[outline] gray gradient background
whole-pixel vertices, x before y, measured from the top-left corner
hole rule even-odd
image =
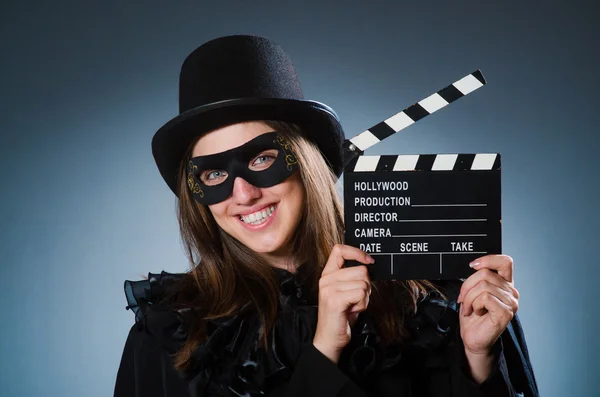
[[[293,58],[308,98],[325,102],[337,111],[350,137],[480,67],[489,85],[369,150],[366,154],[500,152],[503,156],[503,241],[505,252],[515,259],[517,285],[522,295],[520,312],[542,396],[600,396],[597,331],[599,324],[595,289],[600,273],[597,252],[599,218],[597,214],[599,171],[597,127],[599,78],[597,2],[546,2],[538,6],[510,2],[439,1],[375,3],[352,1],[327,3],[147,1],[3,1],[0,13],[0,168],[2,172],[0,218],[1,309],[0,396],[111,396],[124,341],[134,318],[125,308],[122,280],[138,278],[149,271],[184,271],[187,265],[179,241],[174,198],[155,168],[149,147],[153,132],[177,113],[178,67],[188,53],[203,42],[218,36],[239,33],[262,34],[279,42]]]

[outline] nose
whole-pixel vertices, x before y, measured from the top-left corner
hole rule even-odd
[[[246,204],[260,198],[262,194],[260,188],[256,187],[240,177],[236,177],[234,181],[232,195],[234,199],[237,204]]]

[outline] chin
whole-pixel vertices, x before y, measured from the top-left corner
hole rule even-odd
[[[257,253],[266,254],[272,254],[276,253],[281,250],[284,246],[284,242],[279,240],[275,241],[271,241],[251,242],[247,242],[242,241],[242,243],[252,250]]]

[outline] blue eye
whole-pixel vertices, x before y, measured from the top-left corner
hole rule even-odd
[[[262,165],[270,163],[275,160],[277,156],[276,155],[266,154],[262,154],[258,156],[257,156],[252,163],[252,165]]]
[[[202,175],[201,179],[205,184],[210,185],[218,184],[219,183],[227,177],[227,173],[222,170],[213,170],[211,171],[206,172]]]
[[[219,177],[221,173],[221,171],[217,170],[218,171],[213,171],[209,173],[208,173],[207,177],[208,175],[207,179],[214,179]],[[213,176],[214,174],[214,178]]]

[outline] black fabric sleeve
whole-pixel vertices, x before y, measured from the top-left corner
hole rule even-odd
[[[153,339],[135,324],[131,329],[127,338],[117,374],[113,397],[189,397],[187,385],[178,375],[171,363],[169,357]],[[332,362],[311,344],[304,345],[304,347],[291,378],[286,384],[278,386],[269,396],[278,397],[367,397],[365,393]],[[208,395],[204,397],[216,397]]]
[[[115,385],[114,394],[115,397],[135,396],[135,378],[134,374],[135,370],[134,348],[135,342],[133,335],[134,328],[132,327],[127,338],[122,355],[121,360],[117,374]]]
[[[269,397],[361,397],[365,397],[368,395],[361,389],[348,377],[344,373],[339,367],[325,356],[311,343],[304,346],[303,351],[297,363],[290,381],[286,384],[281,386],[271,393]]]
[[[516,314],[508,326],[506,331],[502,335],[502,339],[504,351],[504,355],[507,365],[511,381],[515,389],[526,397],[539,397],[539,393],[535,377],[529,355],[523,331],[520,322],[518,314]]]
[[[189,397],[186,384],[180,377],[171,363],[171,359],[157,343],[146,333],[142,330],[138,323],[132,327],[127,338],[115,382],[114,397]]]
[[[459,336],[459,343],[455,344],[454,359],[450,371],[453,396],[464,396],[475,397],[479,396],[494,397],[516,397],[523,396],[515,391],[511,383],[503,350],[502,338],[499,338],[493,347],[494,364],[491,372],[487,379],[478,385],[471,377],[469,367],[462,342]]]

